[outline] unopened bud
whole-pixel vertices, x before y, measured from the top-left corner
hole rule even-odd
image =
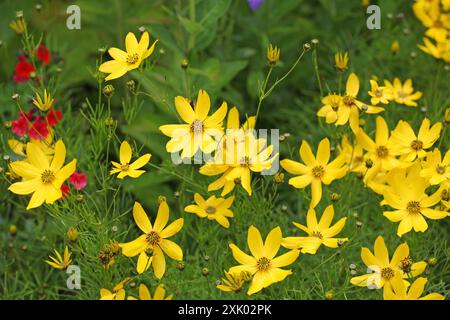
[[[113,96],[115,89],[113,85],[106,85],[103,89],[103,94],[106,96],[104,97],[111,98]]]
[[[76,229],[72,227],[67,231],[67,236],[70,241],[72,242],[76,242],[78,240],[78,236],[79,234],[77,230],[78,229]]]
[[[209,269],[205,267],[205,268],[202,269],[202,275],[204,276],[208,276],[209,272]]]
[[[189,65],[189,60],[186,58],[184,58],[181,63],[181,67],[184,69],[187,69]]]
[[[10,225],[9,226],[8,231],[11,236],[15,236],[17,232],[17,228],[16,225],[12,224]]]

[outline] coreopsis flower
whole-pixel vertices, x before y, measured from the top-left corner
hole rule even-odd
[[[30,138],[30,143],[32,143],[38,146],[45,154],[48,157],[49,161],[52,159],[54,152],[54,148],[52,143],[53,137],[52,133],[47,135],[46,139],[41,140],[37,140]],[[9,139],[7,142],[10,149],[16,154],[23,157],[26,157],[26,143],[24,143],[15,139]]]
[[[371,97],[371,103],[375,105],[378,105],[379,103],[388,104],[390,100],[394,99],[391,90],[384,86],[379,86],[378,82],[375,80],[370,80],[371,88],[371,89],[368,93]]]
[[[444,120],[447,124],[450,123],[450,107],[449,107],[445,110],[444,115]]]
[[[165,295],[166,291],[163,285],[159,284],[156,288],[153,297],[151,294],[149,290],[145,284],[140,284],[139,287],[139,300],[172,300],[173,296],[172,294],[167,296],[167,298]],[[131,296],[130,296],[126,299],[131,300],[137,300],[137,299]]]
[[[209,95],[203,90],[199,90],[197,101],[193,109],[188,99],[180,96],[175,97],[175,106],[178,113],[185,124],[176,124],[164,125],[159,127],[163,134],[172,139],[166,144],[166,151],[172,153],[181,151],[181,158],[192,157],[199,149],[204,153],[209,154],[217,148],[219,141],[223,134],[222,122],[226,115],[228,108],[226,102],[223,102],[220,108],[210,116],[208,116],[211,104]]]
[[[342,99],[341,107],[338,110],[338,118],[335,125],[344,125],[349,122],[351,129],[356,133],[359,128],[359,109],[369,114],[375,114],[384,111],[384,108],[369,105],[357,100],[357,96],[359,92],[360,87],[360,83],[358,78],[355,73],[351,73],[348,78],[346,84],[346,92]]]
[[[36,52],[36,57],[45,64],[43,65],[48,65],[50,61],[51,57],[51,54],[49,50],[42,44],[40,44],[37,49]]]
[[[288,252],[280,256],[275,257],[279,251],[282,239],[282,233],[280,227],[276,227],[270,231],[264,243],[261,237],[259,230],[253,226],[249,226],[247,243],[251,253],[251,256],[243,252],[234,244],[229,245],[235,260],[241,264],[241,265],[230,268],[229,272],[233,274],[235,273],[246,272],[253,276],[247,294],[249,295],[253,294],[277,282],[283,281],[288,275],[293,274],[291,270],[280,269],[293,263],[299,257],[299,251],[295,249]]]
[[[276,46],[271,45],[273,44],[269,44],[269,45],[267,48],[267,59],[269,63],[269,65],[274,66],[277,64],[280,59],[280,49]]]
[[[215,287],[218,289],[225,292],[240,292],[242,289],[244,284],[247,280],[247,278],[251,279],[250,273],[243,271],[239,273],[233,273],[226,271],[224,271],[225,277],[221,279],[221,282]]]
[[[384,199],[380,205],[387,205],[395,209],[395,211],[384,211],[383,215],[393,222],[400,222],[397,231],[397,235],[401,237],[404,234],[409,232],[413,229],[417,232],[423,232],[427,230],[428,225],[424,217],[431,219],[442,219],[448,216],[448,212],[432,209],[441,199],[441,190],[438,190],[431,195],[427,195],[425,191],[429,185],[428,180],[419,176],[421,168],[420,163],[416,163],[408,169],[395,169],[387,178],[387,182],[389,186],[384,193]]]
[[[145,154],[132,163],[130,163],[132,155],[132,151],[131,147],[127,141],[123,141],[121,144],[119,154],[120,163],[112,161],[113,168],[111,169],[110,174],[111,175],[118,173],[117,178],[122,179],[127,176],[133,178],[137,178],[141,176],[146,170],[139,170],[144,166],[150,161],[151,155],[150,153]]]
[[[413,263],[410,257],[409,247],[406,242],[398,246],[391,259],[384,240],[382,236],[378,236],[375,241],[374,250],[374,254],[366,247],[361,248],[361,259],[368,268],[368,273],[363,275],[351,278],[350,282],[354,285],[363,287],[380,288],[391,285],[391,282],[397,274],[402,278],[410,278],[415,277],[423,273],[427,265],[428,264],[424,261]]]
[[[235,161],[234,156],[238,154],[236,150],[238,142],[240,142],[244,139],[246,134],[253,134],[249,131],[254,129],[256,120],[255,116],[248,117],[242,125],[240,123],[238,108],[232,107],[228,113],[226,135],[222,138],[222,142],[220,145],[223,149],[218,152],[213,159],[209,160],[205,165],[200,168],[199,172],[204,175],[211,176],[222,174],[220,178],[208,185],[208,191],[214,191],[222,189],[221,196],[225,196],[234,189],[235,185],[241,183],[240,179],[227,179],[228,174],[233,170],[234,166],[239,164],[237,160]],[[231,157],[228,156],[228,151],[230,151]]]
[[[22,17],[20,17],[10,22],[9,27],[14,30],[18,35],[22,34],[26,31],[27,25],[25,19]]]
[[[196,193],[194,197],[196,205],[190,205],[186,206],[184,210],[190,213],[194,213],[201,218],[206,218],[217,221],[222,227],[228,228],[230,225],[228,218],[234,217],[233,211],[229,210],[234,200],[234,196],[227,198],[216,198],[215,196],[211,196],[206,201],[200,194]]]
[[[338,71],[343,72],[348,68],[348,60],[349,62],[348,52],[340,53],[342,52],[336,52],[334,58],[335,62],[335,66]]]
[[[180,231],[183,226],[184,219],[180,218],[176,220],[167,226],[169,215],[169,207],[164,199],[160,203],[157,215],[153,226],[141,205],[136,201],[133,208],[133,218],[139,228],[145,233],[131,242],[119,244],[122,249],[122,252],[125,256],[132,257],[139,255],[137,263],[137,272],[140,274],[146,271],[151,265],[157,278],[161,279],[165,272],[166,266],[164,253],[173,260],[181,261],[183,257],[182,249],[174,242],[168,239]],[[152,254],[151,258],[147,253]]]
[[[411,79],[408,79],[402,84],[399,78],[395,78],[392,83],[388,80],[384,80],[385,87],[389,89],[393,96],[394,101],[400,104],[412,107],[418,107],[417,101],[422,97],[422,92],[418,91],[414,92],[413,84]]]
[[[438,41],[444,41],[450,28],[450,15],[441,13],[440,8],[439,2],[436,1],[428,6],[421,5],[420,2],[413,5],[413,10],[416,16],[423,24],[427,29],[425,34],[429,37],[434,39]]]
[[[71,252],[69,251],[67,246],[65,246],[63,256],[55,249],[54,248],[55,256],[56,257],[50,256],[48,257],[52,260],[51,261],[47,260],[45,262],[51,266],[56,269],[62,270],[66,270],[71,263],[72,261],[71,256]]]
[[[338,113],[342,103],[342,96],[335,94],[330,94],[326,96],[321,101],[323,105],[319,110],[316,116],[325,118],[326,123],[330,124],[331,123],[335,123],[338,119]]]
[[[157,40],[149,47],[149,35],[147,31],[143,33],[139,42],[137,40],[133,33],[129,32],[125,39],[125,43],[126,51],[114,47],[109,49],[108,52],[113,59],[100,65],[99,70],[101,72],[110,74],[105,79],[106,81],[118,78],[122,76],[126,73],[139,67],[143,60],[149,57],[153,53]]]
[[[316,254],[317,251],[322,244],[330,248],[338,248],[338,242],[342,243],[348,241],[348,238],[335,238],[336,235],[339,234],[345,225],[346,217],[342,218],[332,226],[331,225],[334,215],[334,209],[333,205],[329,205],[325,210],[319,222],[317,220],[315,209],[310,208],[307,214],[307,222],[306,226],[299,223],[293,222],[295,226],[308,234],[306,237],[287,237],[282,239],[282,246],[289,249],[300,249],[301,253]]]
[[[110,242],[102,247],[99,254],[99,259],[101,263],[103,269],[107,270],[112,265],[115,263],[115,258],[121,251],[121,249],[118,242],[110,240]]]
[[[289,159],[285,159],[280,162],[281,166],[288,172],[298,176],[289,179],[289,184],[295,187],[301,189],[311,185],[311,194],[312,194],[310,207],[313,208],[318,204],[322,196],[322,184],[328,185],[332,183],[334,180],[342,178],[347,172],[347,167],[345,164],[345,157],[340,155],[330,162],[330,143],[327,137],[320,142],[318,147],[317,156],[314,156],[308,143],[303,139],[299,152],[300,156],[304,164]]]
[[[129,276],[122,281],[114,287],[112,291],[109,290],[104,288],[100,289],[100,296],[101,296],[100,300],[125,300],[126,292],[124,288],[124,285],[130,280]]]
[[[420,277],[418,278],[408,287],[400,276],[395,276],[391,281],[391,286],[385,286],[383,293],[383,299],[386,300],[443,300],[446,298],[444,296],[438,293],[431,293],[421,297],[424,290],[426,284],[428,280],[426,278]]]
[[[33,104],[42,111],[46,111],[50,109],[53,105],[53,99],[50,94],[48,94],[46,89],[44,89],[43,100],[40,95],[36,91],[36,98],[33,99]]]
[[[70,176],[75,171],[76,165],[76,159],[72,160],[69,164],[63,166],[65,161],[66,153],[66,147],[60,139],[55,145],[53,158],[50,162],[47,156],[36,144],[28,143],[26,149],[27,160],[11,162],[11,166],[14,172],[24,179],[9,186],[9,190],[15,194],[24,195],[33,194],[26,209],[36,208],[40,206],[44,203],[51,204],[62,197],[61,186]]]
[[[378,116],[376,119],[376,129],[375,140],[372,140],[361,128],[356,135],[358,143],[363,149],[367,151],[366,158],[370,160],[372,164],[365,174],[365,181],[370,181],[379,171],[388,171],[400,166],[401,162],[396,157],[399,152],[398,147],[389,136],[389,130],[386,122],[383,117]]]
[[[338,147],[338,154],[343,156],[351,172],[361,173],[365,172],[366,168],[364,166],[364,152],[362,147],[358,144],[352,145],[350,143],[347,134],[342,137],[341,143]]]
[[[426,150],[431,148],[435,142],[439,139],[442,126],[442,123],[438,122],[432,126],[429,119],[425,118],[422,122],[418,134],[416,135],[408,122],[400,120],[396,127],[392,133],[392,143],[398,146],[399,153],[401,156],[401,160],[411,162],[417,158],[421,159],[426,156]]]
[[[13,78],[13,81],[17,83],[25,82],[29,80],[32,73],[36,71],[33,65],[27,61],[24,55],[19,55],[19,60],[15,67]]]
[[[69,181],[75,188],[77,190],[81,190],[85,188],[87,184],[87,176],[85,173],[81,173],[76,171],[70,176]]]
[[[422,162],[422,169],[420,172],[420,176],[428,180],[431,185],[437,185],[450,180],[450,150],[447,151],[443,159],[442,158],[440,150],[436,148],[431,152],[427,152],[426,160]]]
[[[447,62],[450,62],[450,38],[444,41],[440,42],[436,42],[434,43],[427,38],[423,38],[424,45],[418,45],[419,48],[424,52],[432,56],[437,59],[441,59]]]

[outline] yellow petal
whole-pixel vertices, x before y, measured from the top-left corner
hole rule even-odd
[[[281,243],[282,236],[282,232],[280,227],[277,227],[271,230],[266,238],[263,248],[263,256],[269,259],[271,259],[276,255],[279,250]]]
[[[132,150],[131,147],[127,141],[123,141],[121,144],[120,149],[120,160],[121,164],[129,164],[131,159],[132,154]]]
[[[255,258],[259,258],[259,257],[263,256],[263,248],[264,246],[263,241],[261,235],[259,231],[256,227],[252,226],[250,226],[248,230],[248,235],[247,240],[250,251]]]
[[[201,120],[201,121],[205,120],[209,112],[210,108],[210,100],[209,96],[206,91],[202,90],[199,90],[197,100],[194,111],[195,113],[196,119]]]
[[[163,251],[171,258],[177,261],[181,261],[183,258],[183,253],[181,248],[174,242],[167,239],[165,239],[161,242],[160,246]]]
[[[134,220],[139,228],[145,233],[147,234],[151,232],[152,228],[151,222],[150,221],[141,204],[137,202],[135,202],[133,208],[133,216]]]
[[[196,119],[196,115],[189,102],[186,98],[179,96],[178,95],[175,99],[175,106],[178,114],[179,114],[183,121],[189,124],[193,123]]]
[[[154,223],[154,227],[153,227],[155,231],[160,232],[163,230],[167,223],[169,218],[169,209],[168,205],[166,201],[161,201],[161,202],[158,209],[157,216]]]

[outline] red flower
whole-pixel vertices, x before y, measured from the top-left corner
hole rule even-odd
[[[77,190],[81,190],[85,188],[87,184],[87,175],[83,173],[80,173],[76,171],[70,176],[69,181]]]
[[[36,116],[36,119],[29,129],[28,134],[30,137],[36,140],[41,140],[46,138],[49,133],[49,132],[46,121],[39,116]]]
[[[28,124],[27,120],[23,117],[18,117],[20,118],[12,122],[12,129],[11,129],[13,133],[20,137],[23,137],[26,133],[28,128]]]
[[[18,62],[15,67],[14,76],[13,74],[13,79],[16,83],[25,82],[29,80],[30,76],[31,73],[35,71],[34,67],[31,63],[27,62],[24,55],[21,55]]]
[[[49,111],[46,116],[46,120],[51,127],[54,127],[62,118],[62,111],[58,110],[53,110],[53,109]]]
[[[68,185],[64,183],[62,184],[60,190],[61,188],[63,198],[68,196],[70,193],[70,189],[69,185]]]
[[[38,47],[36,54],[36,57],[40,60],[46,65],[48,65],[50,61],[51,55],[49,50],[42,44]]]

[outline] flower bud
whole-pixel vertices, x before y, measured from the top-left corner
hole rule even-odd
[[[67,236],[70,241],[72,242],[76,242],[78,240],[78,236],[79,234],[77,230],[78,229],[76,229],[72,227],[67,231]]]
[[[332,300],[334,297],[334,291],[332,290],[330,290],[325,293],[325,298],[328,300]]]
[[[106,98],[110,99],[113,95],[115,90],[114,86],[109,84],[110,85],[106,85],[103,89],[103,94],[104,94]]]
[[[183,261],[178,261],[177,264],[177,269],[181,271],[185,269],[185,262]]]
[[[17,229],[16,225],[12,224],[10,225],[9,226],[8,231],[11,236],[15,236],[17,233]]]
[[[209,269],[205,267],[205,268],[202,269],[202,275],[204,276],[208,276],[209,272]]]
[[[189,60],[186,58],[184,58],[181,63],[182,70],[183,69],[187,69],[189,65]]]

